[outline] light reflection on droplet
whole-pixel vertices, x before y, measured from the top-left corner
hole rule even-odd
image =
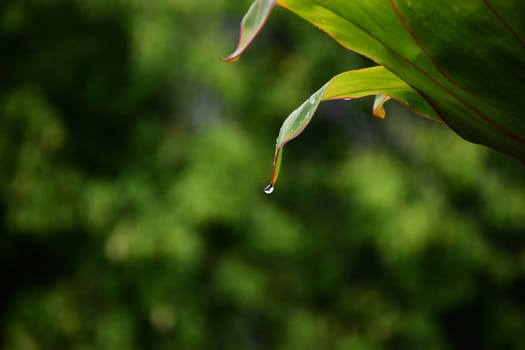
[[[271,194],[274,190],[274,187],[271,183],[269,184],[264,188],[264,192],[267,194]]]
[[[315,99],[312,95],[309,99],[309,103],[312,104],[316,103],[315,102]]]

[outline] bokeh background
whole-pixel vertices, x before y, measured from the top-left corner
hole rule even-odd
[[[270,177],[274,143],[282,119],[328,79],[341,71],[371,65],[366,59],[351,54],[296,16],[277,7],[257,41],[236,64],[221,62],[236,45],[239,23],[251,1],[155,0],[1,0],[0,4],[0,348],[18,350],[57,349],[479,349],[525,349],[525,168],[512,159],[462,140],[443,125],[417,117],[390,101],[386,120],[371,118],[371,99],[323,103],[317,116],[302,137],[287,145],[279,184],[271,197],[262,192]]]

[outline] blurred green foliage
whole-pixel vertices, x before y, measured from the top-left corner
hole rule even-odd
[[[442,125],[415,117],[396,104],[390,104],[387,120],[370,119],[371,100],[324,103],[316,120],[302,138],[288,146],[278,189],[270,197],[261,192],[270,175],[274,139],[283,118],[304,98],[337,72],[367,65],[294,16],[277,9],[255,45],[234,65],[219,61],[234,48],[239,21],[250,2],[160,0],[153,2],[132,0],[110,1],[11,0],[0,3],[0,348],[7,349],[439,349],[455,348],[514,349],[525,348],[525,178],[522,166],[488,149],[461,141]]]

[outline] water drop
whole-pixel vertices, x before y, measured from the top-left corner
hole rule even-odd
[[[269,184],[264,188],[264,192],[267,194],[271,194],[274,190],[274,187],[271,183]]]
[[[315,102],[315,99],[312,95],[309,99],[309,103],[312,104],[316,103]]]

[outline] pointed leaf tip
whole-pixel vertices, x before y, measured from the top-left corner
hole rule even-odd
[[[281,163],[282,157],[282,147],[277,147],[276,150],[274,157],[272,175],[270,183],[265,189],[265,193],[269,194],[269,193],[273,192],[280,170]]]
[[[264,25],[275,4],[275,0],[256,0],[250,7],[243,19],[240,28],[240,35],[238,44],[234,52],[223,60],[227,62],[233,62],[239,59],[242,54],[253,41]]]
[[[373,109],[373,116],[378,118],[383,119],[386,117],[386,112],[384,108],[384,104],[391,99],[391,97],[386,95],[376,95],[374,100]]]

